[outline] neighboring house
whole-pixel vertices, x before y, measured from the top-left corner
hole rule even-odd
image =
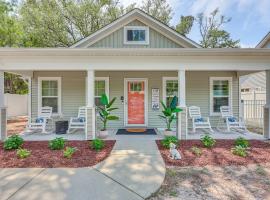
[[[235,116],[239,116],[239,104],[240,100],[239,81],[240,76],[259,71],[270,70],[270,49],[203,49],[195,42],[181,35],[174,30],[138,9],[135,9],[89,36],[76,43],[70,48],[11,49],[5,48],[0,49],[0,86],[3,81],[3,72],[8,71],[28,77],[31,84],[31,99],[29,112],[31,117],[36,117],[42,106],[52,106],[55,118],[66,119],[76,116],[80,106],[87,106],[87,124],[86,139],[94,138],[99,127],[94,106],[99,103],[100,94],[106,93],[110,98],[116,97],[115,106],[120,108],[114,112],[121,119],[109,123],[108,128],[113,129],[128,127],[147,127],[165,129],[165,124],[158,116],[162,109],[158,101],[162,100],[166,102],[170,96],[179,95],[179,105],[183,110],[180,115],[179,132],[178,137],[182,139],[186,137],[188,120],[187,107],[193,105],[200,106],[203,116],[209,116],[214,128],[220,118],[220,105],[230,105]],[[3,106],[3,92],[0,87],[1,116],[3,120],[6,109]],[[1,133],[3,139],[5,132],[5,121],[1,120]]]

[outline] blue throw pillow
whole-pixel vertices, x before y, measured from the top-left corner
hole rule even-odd
[[[196,117],[195,122],[204,122],[203,118],[197,118]]]
[[[84,117],[77,118],[80,120],[78,121],[82,123],[85,122],[85,117]]]
[[[44,122],[44,118],[40,118],[42,117],[36,119],[36,123],[43,123]]]
[[[238,120],[234,117],[228,117],[228,121],[231,122],[236,122]]]

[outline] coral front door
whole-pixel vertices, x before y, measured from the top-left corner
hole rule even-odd
[[[146,80],[138,79],[127,79],[125,85],[126,83],[126,126],[146,126],[146,89],[147,85],[146,84]]]

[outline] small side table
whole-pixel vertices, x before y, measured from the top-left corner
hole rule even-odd
[[[68,121],[56,121],[55,124],[55,133],[58,134],[66,134],[66,133],[68,129]]]

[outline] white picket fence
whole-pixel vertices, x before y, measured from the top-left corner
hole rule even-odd
[[[263,124],[264,106],[266,103],[266,101],[264,100],[243,100],[242,102],[243,116],[247,124],[248,125],[250,126],[263,128]]]

